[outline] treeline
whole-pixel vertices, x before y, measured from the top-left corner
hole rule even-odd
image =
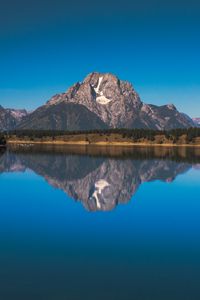
[[[154,142],[155,137],[159,135],[163,135],[166,139],[170,140],[175,143],[178,141],[181,136],[186,135],[186,142],[192,142],[195,138],[200,137],[200,128],[176,129],[165,131],[145,129],[125,129],[106,129],[98,130],[80,131],[82,130],[77,131],[49,130],[17,130],[11,131],[2,135],[2,140],[8,138],[15,136],[15,137],[20,138],[25,138],[27,137],[31,139],[39,138],[45,138],[49,137],[49,138],[53,139],[60,136],[66,136],[84,134],[95,134],[104,135],[119,134],[123,137],[133,139],[131,140],[136,141],[143,138]]]

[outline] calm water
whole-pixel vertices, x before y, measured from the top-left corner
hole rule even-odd
[[[74,300],[79,299],[90,300],[107,299],[111,300],[126,299],[152,300],[177,299],[200,299],[200,149],[177,149],[154,148],[148,149],[94,148],[53,148],[17,147],[0,153],[0,295],[1,300],[14,299],[26,300],[37,299]]]

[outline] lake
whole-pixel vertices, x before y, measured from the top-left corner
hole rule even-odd
[[[90,146],[86,147],[26,146],[19,145],[0,152],[0,244],[0,300],[19,299],[75,300],[77,299],[92,300],[106,299],[113,300],[137,299],[142,300],[200,299],[200,148],[163,148],[140,148],[100,147]]]

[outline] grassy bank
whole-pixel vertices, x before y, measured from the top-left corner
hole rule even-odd
[[[131,131],[127,132],[120,133],[110,132],[101,132],[89,133],[91,132],[83,133],[67,133],[59,135],[52,135],[54,136],[44,135],[40,136],[34,135],[9,135],[7,139],[7,144],[47,144],[70,145],[88,145],[111,146],[109,145],[118,146],[135,146],[133,145],[142,146],[200,146],[200,136],[195,136],[189,138],[187,134],[183,132],[179,134],[175,135],[166,134],[161,132],[150,135],[143,133],[143,136],[136,135]]]

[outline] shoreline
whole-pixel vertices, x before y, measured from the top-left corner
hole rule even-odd
[[[160,144],[156,143],[143,143],[123,142],[97,142],[77,141],[36,141],[18,140],[7,140],[7,145],[17,144],[18,145],[64,145],[68,146],[72,145],[87,146],[113,146],[132,147],[136,146],[149,147],[199,147],[200,149],[200,144],[176,144],[164,143]]]

